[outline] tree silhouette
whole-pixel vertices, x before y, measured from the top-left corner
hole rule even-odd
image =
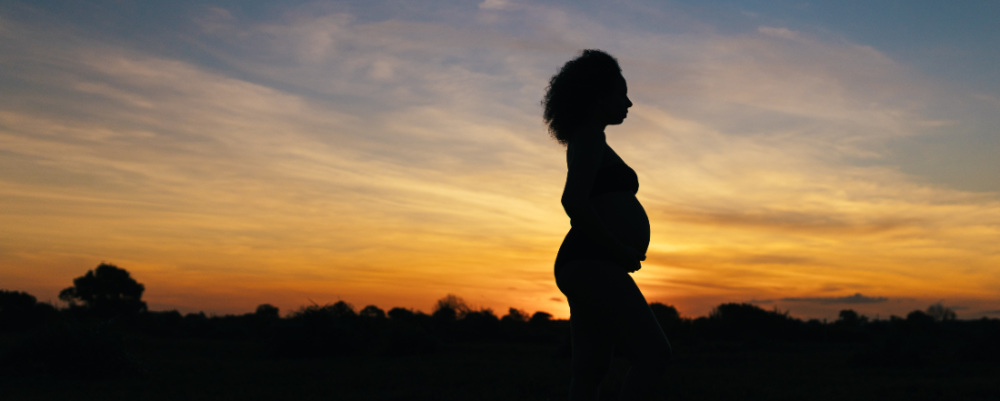
[[[935,321],[934,317],[922,311],[918,310],[914,310],[907,315],[906,321],[918,327],[928,327],[932,325]]]
[[[938,302],[928,307],[926,314],[932,317],[936,321],[949,321],[956,320],[957,315],[952,309],[945,307],[942,302]]]
[[[33,296],[24,292],[16,291],[0,290],[0,313],[3,313],[16,310],[30,309],[37,303],[37,299]]]
[[[96,269],[89,271],[84,275],[73,280],[74,285],[61,291],[59,295],[60,299],[69,303],[72,308],[79,308],[89,311],[97,316],[106,318],[116,316],[133,316],[147,310],[146,303],[140,300],[145,287],[131,277],[127,271],[111,264],[101,263]]]
[[[785,338],[790,338],[796,335],[794,331],[796,325],[801,322],[788,316],[788,312],[781,312],[776,309],[770,312],[750,303],[726,303],[718,306],[711,311],[706,321],[709,325],[707,328],[709,333],[713,333],[721,338],[730,339],[739,339],[755,341],[767,339],[772,340],[778,337]]]
[[[378,307],[374,305],[368,305],[362,309],[359,313],[360,317],[371,320],[379,320],[386,319],[386,314],[383,310]]]
[[[37,324],[44,320],[47,316],[55,313],[54,308],[50,305],[43,303],[38,303],[35,297],[27,293],[16,291],[0,290],[0,330],[7,329],[20,329]]]
[[[347,319],[351,319],[357,317],[357,314],[354,309],[353,305],[342,300],[341,300],[331,305],[324,307],[334,318]]]
[[[529,321],[530,324],[535,325],[544,325],[548,323],[551,319],[552,315],[546,312],[538,311],[532,315]]]
[[[391,308],[387,314],[389,318],[395,321],[402,322],[408,321],[413,319],[415,315],[413,311],[403,308],[399,307]]]
[[[866,316],[860,315],[855,311],[851,309],[840,310],[838,321],[837,319],[836,324],[847,327],[856,327],[861,325],[867,323],[868,319]]]
[[[509,322],[527,322],[529,318],[528,314],[521,310],[511,307],[508,312],[508,314],[502,317],[500,321]]]
[[[255,311],[255,315],[260,318],[267,319],[278,319],[280,315],[279,308],[274,306],[270,304],[262,304],[257,307]]]
[[[461,338],[469,340],[491,338],[498,336],[500,333],[500,321],[490,309],[482,309],[477,311],[470,311],[466,313],[461,321],[459,321],[461,330]]]
[[[649,306],[661,327],[668,335],[674,335],[683,322],[676,308],[672,306],[657,302],[653,302]]]
[[[463,318],[470,310],[470,309],[462,298],[452,294],[448,294],[443,298],[437,301],[432,316],[437,320],[443,322],[455,321],[455,320]]]

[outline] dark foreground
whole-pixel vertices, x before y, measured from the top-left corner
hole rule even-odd
[[[565,344],[523,344],[500,342],[456,343],[444,345],[432,354],[392,356],[273,357],[258,342],[130,336],[123,341],[136,371],[109,378],[86,378],[71,374],[60,377],[36,372],[19,373],[8,371],[0,379],[0,400],[448,400],[566,400],[570,361]],[[661,382],[668,400],[1000,400],[1000,362],[993,360],[972,361],[939,353],[905,362],[865,363],[865,352],[852,344],[781,343],[751,345],[719,341],[677,345],[673,366]],[[626,370],[624,361],[617,361],[604,387],[606,398],[611,400]],[[6,335],[3,342],[23,341]]]

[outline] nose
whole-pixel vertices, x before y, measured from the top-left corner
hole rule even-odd
[[[633,104],[630,99],[626,97],[626,102],[627,106],[625,107],[629,108],[633,106]]]

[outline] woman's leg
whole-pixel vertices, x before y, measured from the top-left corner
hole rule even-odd
[[[659,324],[631,276],[626,276],[626,280],[621,280],[623,298],[620,307],[620,320],[621,324],[617,344],[624,355],[629,359],[631,367],[623,384],[620,400],[647,400],[661,398],[659,385],[672,353],[671,347]]]
[[[611,263],[595,261],[577,261],[562,267],[557,278],[557,284],[570,303],[573,344],[573,383],[571,387],[571,400],[595,400],[600,383],[608,370],[616,344],[628,358],[632,366],[622,389],[622,400],[647,399],[661,378],[671,351],[669,343],[635,283],[629,275]]]
[[[610,367],[613,357],[615,334],[610,323],[611,317],[601,298],[604,291],[600,288],[600,270],[607,269],[607,265],[590,262],[572,262],[562,267],[556,278],[557,285],[567,298],[571,308],[572,368],[572,375],[569,401],[597,401],[600,386]]]

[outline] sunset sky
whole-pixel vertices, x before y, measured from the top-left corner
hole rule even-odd
[[[510,307],[568,317],[569,309],[553,280],[552,261],[570,222],[559,202],[565,175],[564,149],[547,135],[539,104],[549,78],[582,48],[600,48],[618,57],[634,104],[624,125],[608,128],[608,142],[640,175],[639,197],[652,221],[652,241],[644,268],[633,275],[648,299],[676,306],[684,317],[702,316],[722,302],[751,302],[801,318],[834,319],[842,308],[885,319],[942,301],[962,318],[1000,317],[1000,24],[999,1],[507,1],[79,1],[0,1],[0,289],[24,291],[58,305],[57,293],[103,261],[119,265],[145,286],[149,309],[222,314],[252,312],[257,305],[270,302],[286,313],[304,305],[347,301],[355,306],[404,307],[430,312],[435,301],[450,293],[503,316]]]

